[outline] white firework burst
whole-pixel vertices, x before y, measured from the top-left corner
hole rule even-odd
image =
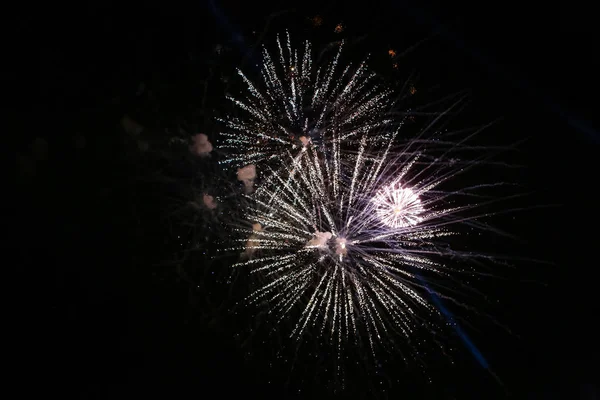
[[[408,187],[403,187],[398,183],[393,183],[380,190],[375,196],[373,201],[376,205],[376,212],[382,223],[392,228],[400,228],[415,225],[423,221],[422,215],[425,211],[422,205],[419,197],[414,190]]]
[[[296,322],[290,336],[298,338],[313,327],[329,335],[340,349],[347,339],[361,340],[366,337],[373,353],[377,342],[400,334],[410,343],[415,327],[427,325],[439,312],[429,301],[429,294],[446,297],[431,288],[425,277],[449,277],[453,271],[438,256],[477,257],[449,249],[439,238],[453,234],[450,226],[466,221],[455,214],[472,206],[453,207],[448,205],[448,198],[455,194],[439,191],[439,185],[460,172],[455,163],[438,158],[422,163],[418,162],[422,148],[414,142],[400,151],[391,148],[397,133],[384,135],[388,146],[369,144],[364,135],[357,152],[341,151],[341,137],[334,135],[330,145],[310,146],[293,154],[288,152],[283,168],[274,172],[249,198],[254,205],[248,212],[248,220],[260,224],[261,229],[248,232],[250,240],[242,238],[240,248],[247,258],[233,266],[250,268],[250,274],[259,277],[259,287],[248,297],[250,304],[262,304],[279,322],[286,318]],[[463,188],[461,194],[467,193],[470,188]]]
[[[245,192],[250,204],[246,217],[254,228],[243,231],[239,246],[225,250],[242,250],[243,259],[234,268],[247,269],[259,284],[248,298],[250,304],[261,304],[276,321],[292,320],[291,337],[299,339],[311,329],[326,334],[341,348],[346,339],[368,343],[374,354],[377,343],[401,335],[409,345],[415,337],[416,329],[428,326],[442,315],[431,302],[432,296],[459,301],[443,294],[440,278],[454,279],[452,275],[473,271],[469,263],[446,264],[445,259],[476,261],[485,255],[453,250],[443,238],[460,232],[458,225],[481,228],[470,210],[477,206],[467,202],[484,184],[443,189],[446,182],[481,162],[481,148],[470,148],[465,144],[471,136],[454,141],[451,136],[431,132],[438,117],[416,136],[399,141],[399,133],[404,127],[404,120],[388,116],[393,103],[390,91],[378,85],[364,63],[352,70],[348,67],[338,73],[340,52],[325,68],[314,68],[309,43],[301,55],[291,47],[288,35],[286,52],[278,39],[279,63],[274,62],[265,49],[261,88],[256,86],[240,72],[249,89],[246,99],[232,99],[245,115],[222,120],[228,128],[223,146],[230,152],[223,162],[237,167],[252,166],[266,173],[253,192]],[[461,157],[468,149],[476,152],[462,161]],[[454,198],[460,198],[459,206],[453,205]]]
[[[220,120],[227,130],[221,134],[225,138],[219,147],[229,152],[222,163],[237,167],[282,159],[290,151],[304,147],[309,143],[322,145],[332,139],[334,131],[345,143],[365,134],[369,134],[369,140],[379,139],[374,133],[381,128],[388,127],[394,120],[385,116],[392,105],[391,91],[377,83],[376,75],[369,71],[365,61],[357,66],[348,65],[341,67],[339,58],[344,44],[340,43],[337,53],[329,63],[323,66],[316,66],[313,60],[310,42],[306,42],[303,51],[292,48],[288,33],[285,47],[277,37],[278,52],[275,58],[263,47],[262,82],[255,84],[239,70],[238,72],[248,89],[244,98],[228,97],[240,112],[240,116],[230,116]]]

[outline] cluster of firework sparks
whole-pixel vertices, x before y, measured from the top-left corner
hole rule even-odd
[[[454,234],[453,225],[472,221],[460,217],[462,211],[475,205],[452,206],[451,200],[457,191],[444,192],[441,186],[465,168],[449,156],[457,145],[425,140],[421,137],[402,139],[403,119],[391,116],[395,101],[390,90],[380,84],[364,63],[342,67],[340,60],[342,45],[328,65],[314,66],[309,42],[302,51],[293,49],[289,37],[283,42],[279,40],[276,58],[263,50],[262,84],[256,84],[239,72],[248,89],[246,98],[231,98],[243,116],[223,118],[226,129],[221,147],[230,154],[223,163],[239,168],[251,166],[261,172],[262,179],[247,190],[248,204],[247,217],[252,226],[239,244],[243,259],[233,267],[247,268],[259,283],[248,298],[249,302],[267,307],[269,314],[279,321],[292,320],[291,337],[300,338],[310,329],[318,329],[340,347],[347,340],[365,340],[373,350],[384,337],[399,333],[410,342],[414,329],[439,312],[429,297],[432,293],[445,298],[426,277],[450,277],[453,269],[444,264],[444,256],[461,257],[469,255],[448,248],[440,238]],[[462,188],[460,194],[468,193],[470,188]]]

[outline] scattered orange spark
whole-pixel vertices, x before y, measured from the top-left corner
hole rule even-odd
[[[336,26],[334,30],[335,33],[341,33],[344,29],[343,25],[340,23],[337,25]]]
[[[411,86],[409,90],[411,95],[414,95],[417,91],[417,89],[413,86]]]
[[[313,26],[317,27],[322,25],[323,21],[323,18],[319,15],[317,15],[311,19]]]
[[[396,55],[397,54],[395,50],[394,49],[390,49],[389,48],[388,53],[391,58],[394,58]]]

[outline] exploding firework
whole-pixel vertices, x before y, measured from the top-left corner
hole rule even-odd
[[[414,190],[408,187],[402,187],[398,182],[387,186],[378,192],[372,201],[376,204],[376,213],[383,224],[391,228],[397,228],[415,225],[422,221],[422,215],[424,211],[419,197]]]
[[[385,116],[393,104],[391,92],[377,82],[375,74],[369,71],[365,62],[355,66],[342,66],[340,60],[343,44],[340,44],[337,52],[331,61],[323,66],[316,66],[313,60],[310,42],[306,42],[303,51],[292,48],[289,35],[284,45],[277,39],[278,53],[275,59],[263,48],[262,83],[255,84],[239,70],[238,72],[249,89],[245,98],[228,97],[240,112],[240,116],[230,116],[221,120],[227,131],[222,133],[224,140],[220,148],[230,152],[223,163],[239,167],[271,161],[280,161],[290,151],[298,150],[310,142],[314,145],[327,144],[336,135],[347,144],[368,133],[369,140],[379,140],[378,130],[388,127],[394,120]]]
[[[240,250],[242,259],[233,269],[249,271],[257,284],[247,302],[264,307],[276,322],[291,321],[290,336],[298,340],[315,331],[329,338],[341,354],[342,345],[349,341],[370,347],[374,356],[377,347],[399,338],[412,349],[423,344],[421,329],[429,330],[436,335],[446,315],[438,308],[440,298],[473,310],[453,295],[461,285],[468,288],[468,283],[461,283],[460,275],[473,276],[482,259],[491,260],[487,255],[452,249],[450,236],[462,234],[464,225],[469,229],[487,229],[478,219],[484,214],[472,200],[482,201],[481,189],[502,184],[456,184],[457,176],[488,159],[490,148],[472,147],[466,144],[480,129],[456,139],[453,133],[436,128],[443,115],[451,114],[460,100],[436,115],[416,135],[408,133],[404,118],[391,112],[396,105],[390,90],[378,84],[364,62],[355,68],[340,68],[341,45],[332,61],[322,67],[314,67],[309,42],[301,55],[292,49],[288,35],[286,52],[278,39],[279,58],[276,63],[265,49],[261,86],[255,85],[240,72],[249,90],[245,99],[231,99],[243,114],[222,120],[228,128],[221,148],[227,149],[223,163],[238,167],[238,179],[244,182],[248,207],[245,217],[252,229],[240,229],[239,245],[219,251]],[[262,171],[260,179],[254,181],[256,171]],[[253,172],[252,178],[246,177],[246,170]],[[402,354],[420,354],[416,351]]]
[[[347,340],[362,341],[365,337],[373,353],[378,343],[400,334],[408,344],[415,339],[415,329],[431,324],[441,314],[430,301],[431,295],[446,297],[443,292],[433,289],[441,278],[450,278],[459,271],[444,263],[444,257],[475,259],[476,255],[450,250],[441,238],[457,233],[453,226],[474,221],[460,216],[461,212],[471,209],[473,205],[451,206],[452,197],[469,193],[472,188],[466,187],[457,192],[445,192],[441,188],[447,180],[455,177],[466,168],[448,155],[459,148],[451,145],[436,156],[424,154],[426,142],[428,151],[435,152],[435,142],[414,140],[399,148],[393,148],[399,130],[384,135],[388,145],[369,144],[366,134],[362,136],[357,151],[342,150],[342,136],[334,134],[329,144],[321,146],[308,145],[296,153],[288,152],[283,167],[265,180],[249,198],[254,205],[248,212],[247,219],[261,227],[250,231],[238,249],[243,251],[246,259],[233,266],[249,268],[251,275],[260,277],[258,287],[248,298],[250,304],[261,304],[279,322],[285,319],[293,320],[292,338],[300,338],[312,328],[324,333],[340,348]]]

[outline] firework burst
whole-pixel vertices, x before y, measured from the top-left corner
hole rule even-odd
[[[436,331],[444,317],[435,305],[440,298],[471,309],[444,291],[444,279],[455,289],[461,284],[456,274],[474,274],[474,266],[486,255],[455,250],[448,243],[447,237],[461,233],[460,225],[486,229],[476,218],[482,216],[471,199],[481,200],[479,190],[487,186],[480,183],[453,188],[449,182],[475,165],[480,165],[489,154],[466,144],[479,130],[455,140],[452,135],[433,128],[445,113],[440,113],[418,134],[407,138],[404,120],[390,115],[393,102],[390,90],[377,85],[364,63],[352,70],[348,67],[339,72],[340,50],[325,68],[314,68],[309,43],[301,55],[291,47],[288,35],[286,52],[278,39],[279,62],[274,62],[268,52],[264,50],[261,90],[240,72],[250,91],[244,100],[232,99],[245,115],[222,120],[228,128],[222,148],[229,149],[224,162],[242,169],[250,167],[264,172],[254,188],[245,192],[248,204],[246,219],[253,227],[241,230],[239,245],[225,250],[240,250],[243,259],[233,268],[249,271],[258,283],[247,302],[265,307],[276,322],[290,321],[290,336],[299,340],[311,330],[328,337],[339,351],[347,341],[369,346],[374,356],[377,347],[390,339],[400,337],[412,348],[423,342],[417,332],[423,328]],[[459,101],[445,111],[450,112]]]
[[[224,140],[220,147],[230,153],[222,163],[238,167],[270,161],[279,161],[290,151],[304,147],[310,142],[314,144],[325,144],[331,140],[334,132],[347,143],[367,133],[370,140],[378,140],[378,136],[372,134],[383,127],[387,127],[394,121],[384,116],[393,104],[391,92],[377,83],[375,74],[369,71],[365,61],[357,66],[348,65],[342,68],[340,61],[343,43],[339,44],[337,53],[330,62],[321,67],[314,66],[310,42],[306,42],[303,50],[293,49],[288,34],[284,46],[278,36],[277,43],[278,51],[275,59],[264,47],[263,51],[262,80],[260,85],[254,83],[240,71],[238,71],[248,89],[244,98],[228,97],[242,114],[238,117],[232,116],[220,120],[228,130],[222,133]]]
[[[379,191],[375,196],[373,201],[376,205],[376,212],[382,223],[392,228],[398,228],[411,226],[422,222],[422,215],[425,210],[422,206],[419,196],[410,187],[402,187],[398,182],[387,186]]]
[[[431,293],[447,299],[443,292],[435,289],[440,278],[451,278],[457,271],[443,263],[444,256],[469,259],[478,256],[453,250],[440,240],[454,234],[453,225],[474,222],[458,216],[474,205],[451,206],[451,197],[468,193],[471,188],[464,188],[457,192],[445,192],[440,189],[444,182],[460,173],[465,167],[448,158],[438,157],[421,162],[425,142],[413,141],[401,149],[392,148],[398,131],[385,135],[387,146],[370,143],[364,135],[356,152],[343,149],[341,137],[334,134],[330,144],[317,147],[310,144],[296,153],[287,152],[283,168],[276,170],[248,198],[253,205],[248,212],[247,218],[262,228],[250,231],[239,247],[247,258],[233,267],[247,267],[252,275],[259,277],[258,287],[248,298],[250,304],[262,304],[279,322],[285,319],[294,321],[291,336],[299,339],[309,330],[316,329],[336,343],[339,350],[347,340],[361,341],[365,338],[374,353],[377,344],[400,334],[410,344],[416,328],[427,326],[441,314],[429,301]],[[453,152],[451,147],[442,154]]]

